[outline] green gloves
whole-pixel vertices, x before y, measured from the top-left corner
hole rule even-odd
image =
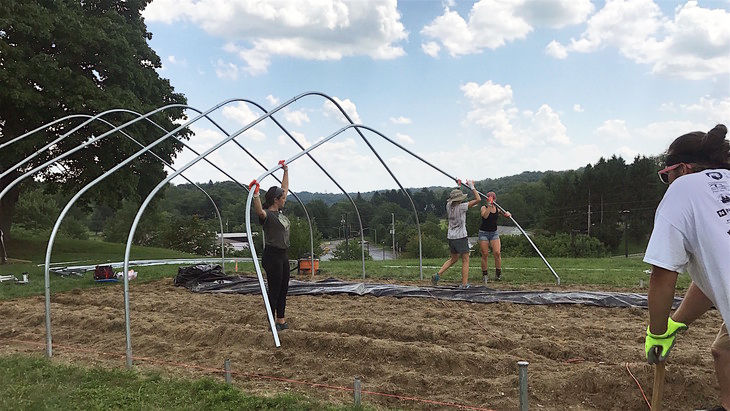
[[[673,321],[671,318],[668,318],[667,330],[664,334],[658,335],[652,334],[647,325],[647,329],[645,343],[645,351],[647,360],[649,364],[654,364],[665,361],[669,354],[674,344],[676,335],[678,331],[683,331],[689,328],[687,325],[683,323]]]

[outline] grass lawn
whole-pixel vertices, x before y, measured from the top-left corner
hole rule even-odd
[[[317,402],[300,395],[278,395],[270,397],[253,396],[245,393],[235,387],[211,378],[196,379],[170,378],[154,373],[113,369],[90,368],[61,364],[37,356],[9,355],[0,357],[0,409],[10,410],[15,409],[178,409],[196,410],[201,409],[302,409],[355,409],[351,407],[337,407]]]
[[[14,259],[32,261],[28,263],[19,263],[0,265],[0,275],[14,275],[20,279],[25,271],[29,274],[30,283],[25,285],[16,285],[11,282],[0,283],[0,300],[18,297],[44,294],[44,266],[37,266],[44,263],[47,238],[37,237],[14,237],[12,242],[6,245],[8,256]],[[86,240],[78,240],[58,238],[54,244],[51,262],[77,262],[69,265],[87,265],[108,262],[123,261],[124,257],[125,244]],[[51,273],[51,293],[80,288],[98,287],[114,285],[114,283],[97,283],[93,281],[92,274],[88,273],[83,277],[74,276],[64,277]],[[132,246],[131,259],[176,258],[195,258],[195,255],[162,248],[142,247]],[[137,280],[143,282],[176,275],[177,266],[145,267],[134,268],[141,274]]]
[[[567,286],[586,285],[594,285],[607,288],[639,288],[640,280],[643,280],[644,288],[648,287],[649,275],[643,272],[651,268],[638,257],[614,257],[612,258],[548,258],[548,261],[561,279],[561,285]],[[537,286],[555,286],[557,281],[540,258],[516,257],[503,259],[503,280],[500,284],[516,286],[524,285]],[[420,281],[418,259],[399,259],[382,261],[365,261],[366,278],[405,282]],[[355,280],[362,278],[362,261],[326,261],[320,263],[321,272],[316,278],[336,277]],[[423,280],[427,282],[448,258],[439,259],[423,259]],[[449,283],[461,282],[461,261],[459,261],[442,275],[442,281]],[[480,258],[471,257],[470,262],[470,282],[481,283],[482,279]],[[691,281],[687,275],[680,275],[677,284],[677,289],[686,289]],[[253,263],[238,263],[239,270],[253,272]],[[494,276],[493,259],[489,258],[490,276]],[[228,268],[232,272],[232,266]]]
[[[562,286],[594,286],[606,288],[633,288],[640,292],[639,284],[643,279],[645,290],[648,285],[648,276],[644,271],[651,268],[638,257],[613,257],[609,258],[547,258],[560,277]],[[44,262],[47,240],[42,238],[17,238],[9,246],[8,253],[12,258],[28,260],[32,263],[0,265],[0,275],[12,274],[19,278],[23,272],[29,272],[30,284],[18,285],[8,282],[0,284],[0,300],[35,295],[42,295],[44,291],[43,268],[38,266]],[[52,261],[60,262],[79,261],[73,265],[92,264],[123,260],[124,244],[80,240],[60,239],[55,243]],[[540,258],[503,257],[503,286],[523,287],[555,286],[555,279]],[[419,282],[418,259],[398,259],[382,261],[365,261],[367,279],[404,282]],[[331,277],[356,280],[362,276],[361,260],[348,261],[324,261],[320,263],[321,272],[316,279]],[[121,283],[95,283],[90,272],[83,277],[72,276],[63,277],[51,273],[51,293],[80,288],[103,287],[121,287]],[[132,259],[168,258],[194,258],[198,256],[171,250],[146,247],[132,247]],[[135,267],[140,276],[134,282],[146,282],[173,276],[177,273],[178,265]],[[446,260],[446,256],[442,259],[423,259],[423,277],[426,282]],[[480,258],[473,256],[470,260],[470,282],[481,283]],[[456,283],[460,281],[460,261],[442,276],[443,283]],[[680,275],[677,286],[679,290],[686,289],[690,282],[688,275]],[[254,273],[253,263],[238,263],[239,272]],[[234,271],[234,264],[228,263],[225,270],[230,273]],[[493,261],[490,257],[490,275],[494,274]]]

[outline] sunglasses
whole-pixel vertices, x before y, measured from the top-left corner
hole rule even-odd
[[[666,167],[663,169],[658,171],[658,175],[660,180],[665,184],[669,184],[669,173],[670,171],[675,169],[682,165],[684,165],[689,168],[690,166],[684,163],[679,163]]]

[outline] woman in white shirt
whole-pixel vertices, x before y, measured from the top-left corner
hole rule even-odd
[[[656,211],[653,231],[643,260],[653,266],[648,294],[649,322],[645,343],[645,353],[649,363],[664,362],[674,344],[676,333],[683,330],[713,305],[719,310],[724,321],[711,348],[720,389],[722,406],[716,409],[730,408],[730,340],[725,323],[730,322],[730,144],[725,138],[728,129],[723,125],[717,125],[709,133],[695,132],[683,135],[674,140],[667,151],[665,168],[659,172],[660,178],[670,185]],[[669,317],[679,272],[688,272],[692,281],[679,308]]]

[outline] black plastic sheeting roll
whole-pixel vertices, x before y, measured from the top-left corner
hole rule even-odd
[[[552,291],[500,291],[481,286],[464,289],[451,286],[423,287],[403,285],[353,282],[347,282],[332,278],[315,282],[290,281],[288,295],[321,295],[326,294],[371,295],[377,297],[395,297],[434,298],[448,300],[484,303],[509,302],[513,303],[535,305],[578,304],[601,307],[647,307],[647,295],[634,293],[573,291],[560,292]],[[261,294],[257,277],[240,276],[232,277],[210,281],[193,281],[185,284],[192,292],[213,293]],[[673,308],[677,308],[682,299],[674,297]]]

